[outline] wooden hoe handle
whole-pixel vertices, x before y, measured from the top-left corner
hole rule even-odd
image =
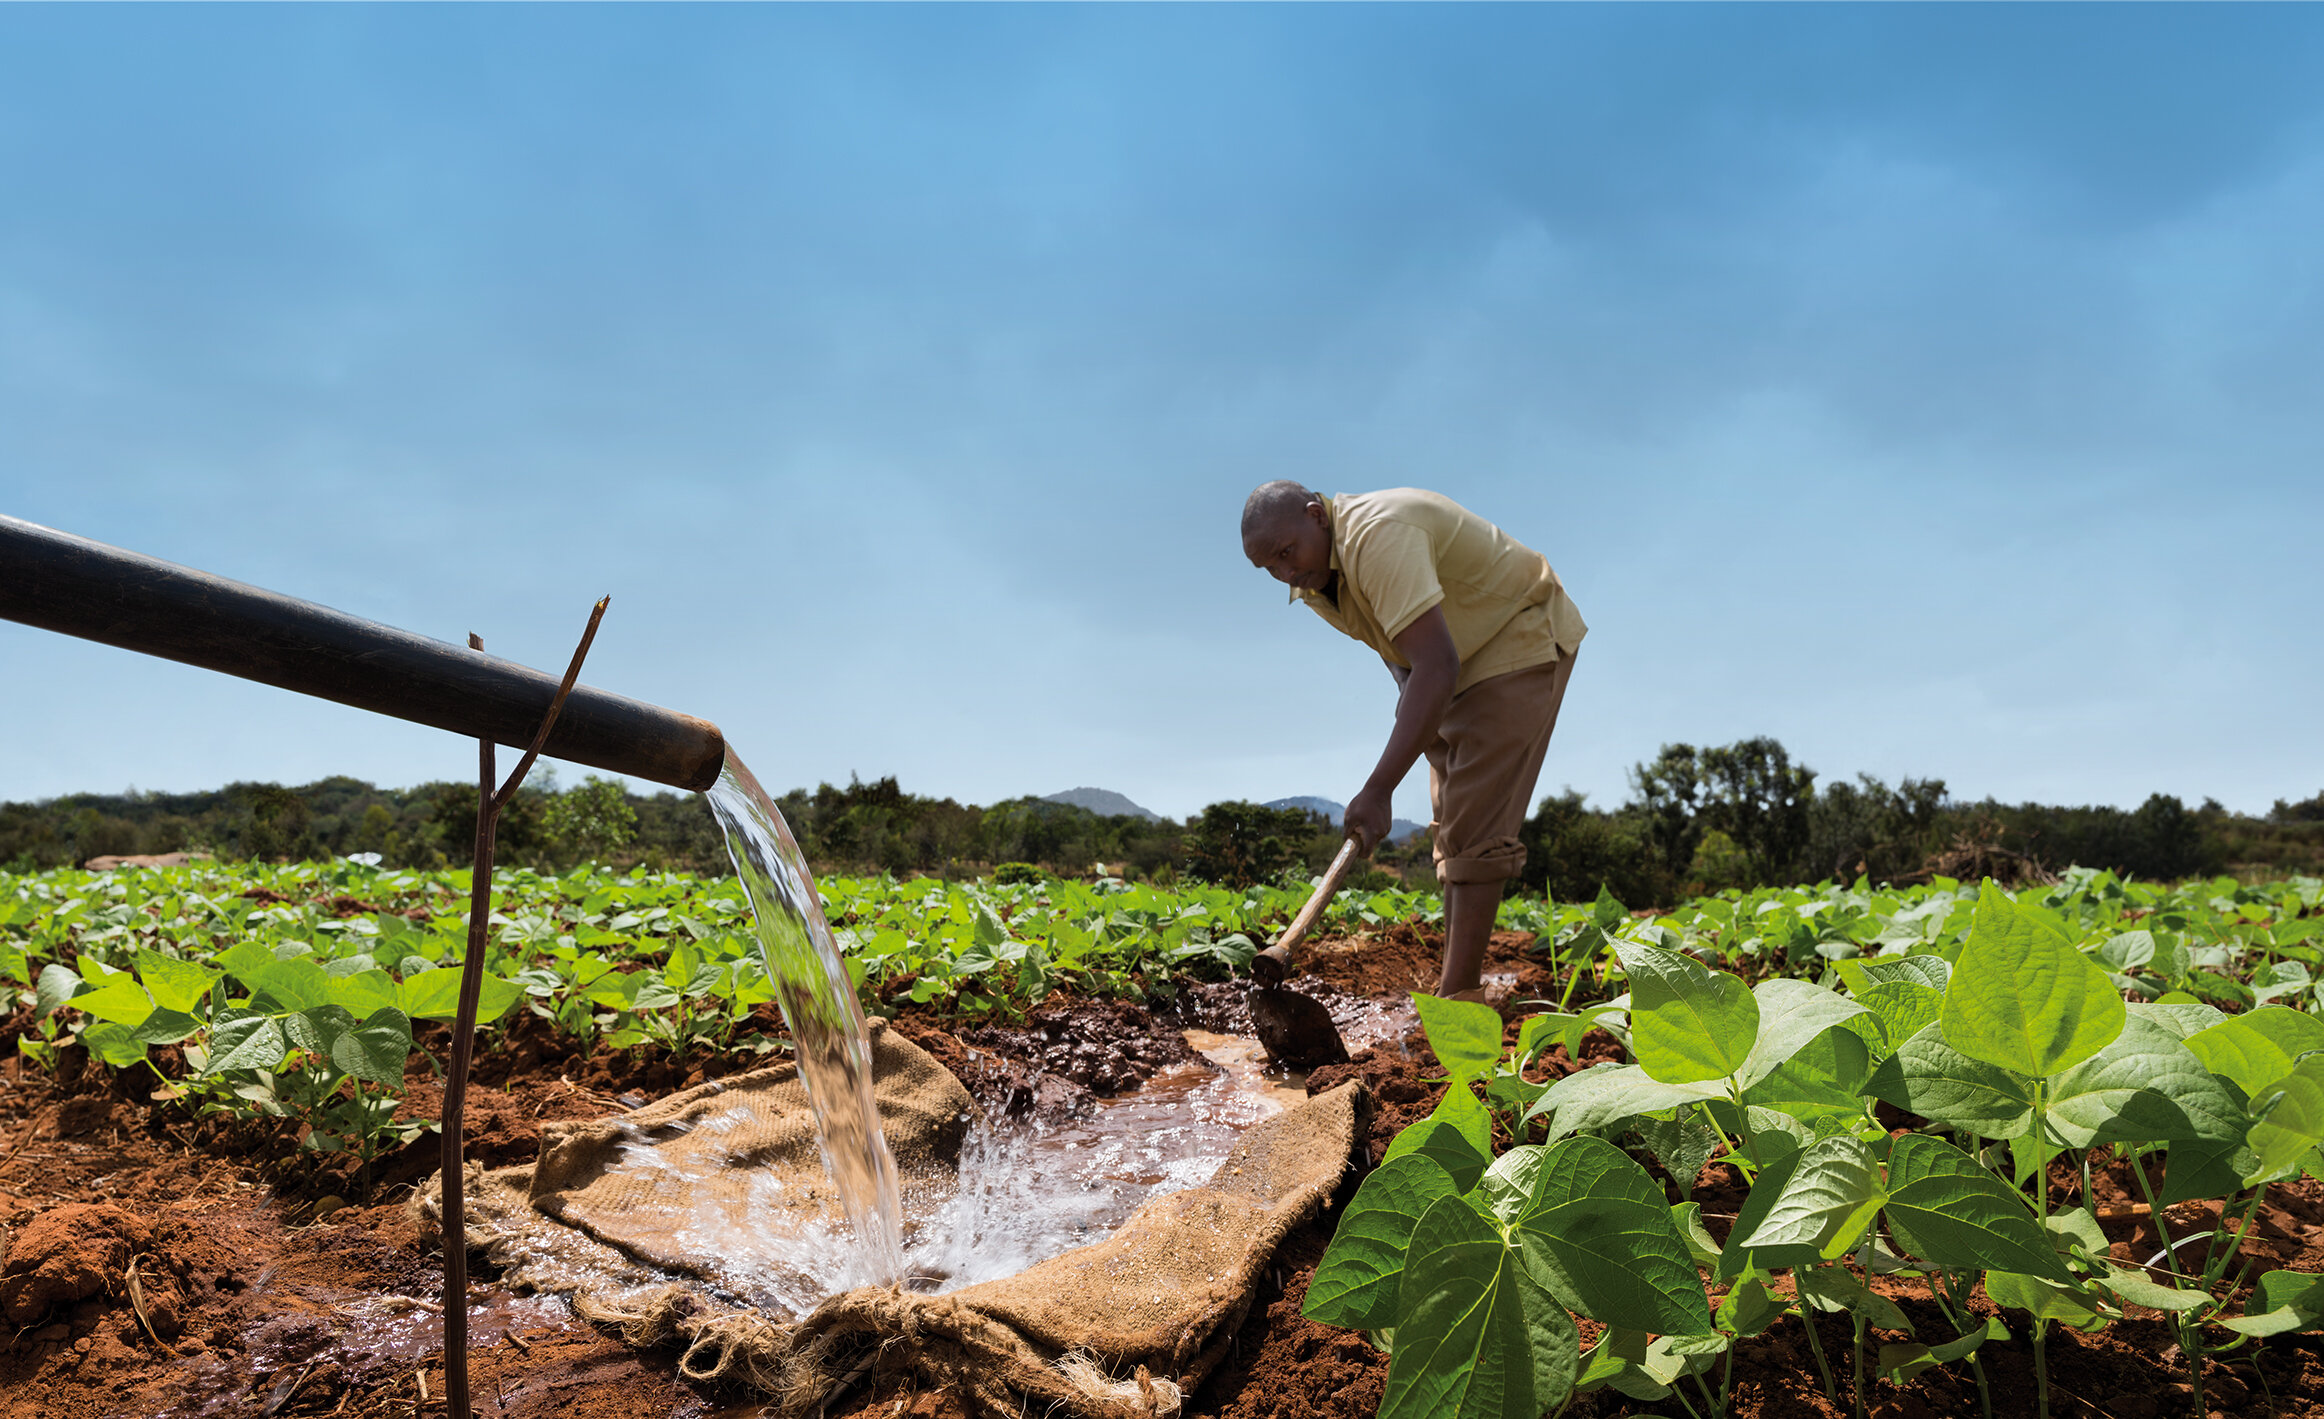
[[[1301,943],[1336,894],[1358,854],[1359,841],[1350,836],[1345,841],[1313,893],[1278,941],[1253,959],[1253,974],[1268,984],[1279,983],[1288,973],[1292,951]]]

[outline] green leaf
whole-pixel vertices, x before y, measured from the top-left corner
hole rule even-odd
[[[2071,1147],[2086,1148],[2109,1143],[2142,1143],[2202,1139],[2233,1142],[2242,1139],[2250,1120],[2200,1059],[2164,1026],[2135,1015],[2127,1020],[2122,1034],[2092,1058],[2056,1076],[2044,1093],[2051,1130]]]
[[[1871,1290],[1869,1286],[1844,1267],[1827,1265],[1800,1268],[1794,1275],[1801,1298],[1818,1309],[1828,1312],[1852,1312],[1862,1316],[1869,1326],[1912,1333],[1910,1321],[1895,1303]]]
[[[134,957],[137,974],[157,1005],[166,1010],[192,1014],[207,998],[210,987],[225,974],[216,968],[141,948]]]
[[[1833,964],[1852,994],[1861,999],[1873,989],[1883,984],[1916,984],[1942,993],[1950,978],[1952,966],[1940,956],[1925,954],[1839,960]]]
[[[1652,1113],[1725,1096],[1724,1087],[1709,1081],[1686,1084],[1658,1084],[1636,1065],[1599,1065],[1572,1073],[1555,1083],[1528,1111],[1527,1118],[1551,1115],[1551,1138],[1602,1128],[1634,1115]]]
[[[360,1019],[381,1008],[394,1008],[399,1005],[400,993],[396,982],[385,971],[374,968],[330,979],[327,984],[327,1002],[341,1006],[353,1016]]]
[[[244,940],[228,948],[212,959],[230,975],[247,989],[252,989],[251,978],[253,973],[275,962],[277,958],[271,950],[255,941]]]
[[[1683,1196],[1691,1190],[1703,1167],[1724,1143],[1721,1136],[1700,1107],[1681,1107],[1667,1119],[1642,1115],[1631,1123],[1665,1171],[1679,1187]]]
[[[454,968],[434,968],[406,976],[399,984],[396,1005],[408,1016],[415,1019],[452,1020],[456,1018],[461,971]],[[517,984],[488,973],[482,978],[478,1016],[479,1025],[496,1020],[523,998],[523,988]]]
[[[1904,1110],[1948,1127],[1960,1128],[1986,1138],[2007,1139],[2027,1134],[2032,1125],[2032,1080],[1971,1058],[1951,1049],[1945,1025],[1931,1024],[1899,1046],[1895,1053],[1874,1070],[1865,1087],[1869,1093]]]
[[[2242,1178],[2259,1170],[2257,1156],[2239,1139],[2228,1143],[2201,1141],[2175,1143],[2169,1147],[2164,1182],[2157,1201],[2166,1206],[2189,1200],[2225,1197],[2243,1187]]]
[[[1578,1334],[1567,1312],[1533,1281],[1499,1231],[1459,1197],[1446,1197],[1433,1203],[1414,1229],[1380,1419],[1535,1419],[1560,1405],[1570,1393],[1578,1367]]]
[[[1517,1233],[1529,1259],[1539,1261],[1551,1290],[1581,1313],[1606,1324],[1667,1334],[1704,1335],[1712,1329],[1701,1282],[1663,1192],[1637,1162],[1603,1139],[1576,1136],[1551,1147],[1535,1171],[1533,1191],[1517,1221]]]
[[[1732,1286],[1715,1313],[1719,1329],[1740,1338],[1761,1334],[1786,1314],[1788,1307],[1784,1300],[1773,1295],[1758,1276],[1751,1274]]]
[[[2126,1268],[2108,1264],[2102,1283],[2123,1301],[2162,1311],[2181,1313],[2194,1310],[2210,1304],[2212,1299],[2207,1293],[2159,1284],[2153,1281],[2143,1269]]]
[[[2014,901],[1989,882],[1982,889],[1967,943],[1948,985],[1941,1019],[1949,1046],[1970,1058],[2036,1078],[2055,1074],[2097,1053],[2120,1034],[2126,1017],[2125,1006],[2105,972],[2078,951],[2067,934],[2044,913]]]
[[[2238,1016],[2229,1016],[2186,1039],[2186,1045],[2207,1069],[2236,1085],[2248,1099],[2261,1089],[2288,1074],[2303,1055],[2324,1049],[2324,1020],[2287,1007],[2267,1005]]]
[[[214,1028],[209,1039],[210,1058],[203,1072],[212,1075],[238,1070],[278,1070],[289,1052],[289,1044],[277,1022],[267,1016],[253,1015],[230,1020]]]
[[[2184,1003],[2134,1002],[2127,1005],[2130,1015],[2147,1019],[2169,1030],[2183,1041],[2229,1017],[2213,1006],[2190,1000]]]
[[[1921,983],[1905,981],[1890,981],[1873,984],[1857,993],[1857,998],[1882,1026],[1886,1042],[1884,1049],[1890,1052],[1941,1016],[1944,996],[1941,991]]]
[[[1851,1250],[1868,1229],[1886,1198],[1878,1169],[1866,1143],[1853,1137],[1841,1136],[1819,1140],[1807,1148],[1771,1206],[1741,1243],[1755,1258],[1795,1265],[1813,1259],[1832,1260]]]
[[[331,1042],[331,1061],[340,1070],[362,1081],[400,1089],[412,1044],[410,1024],[402,1012],[390,1007],[377,1010],[361,1023],[343,1031]]]
[[[1831,1027],[1866,1012],[1864,1006],[1824,987],[1796,979],[1778,977],[1764,981],[1751,992],[1758,1010],[1758,1030],[1745,1062],[1736,1072],[1738,1084],[1746,1089],[1769,1074]]]
[[[2078,1287],[2061,1285],[2035,1276],[1990,1270],[1983,1279],[1987,1295],[1996,1306],[2025,1310],[2036,1319],[2048,1320],[2086,1331],[2099,1329],[2109,1322],[2091,1305],[2088,1295]]]
[[[1876,1367],[1882,1377],[1898,1384],[1908,1383],[1928,1369],[1967,1358],[1988,1341],[2007,1341],[2008,1333],[1998,1320],[1988,1318],[1984,1323],[1952,1341],[1933,1347],[1918,1343],[1880,1345]]]
[[[2253,1094],[2251,1110],[2255,1120],[2245,1140],[2257,1159],[2256,1169],[2242,1180],[2245,1186],[2291,1175],[2306,1152],[2324,1142],[2324,1055],[2309,1055],[2298,1062],[2287,1075]]]
[[[2317,1328],[2324,1319],[2324,1276],[2285,1270],[2274,1270],[2261,1275],[2245,1308],[2245,1316],[2216,1322],[2227,1328],[2256,1338]]]
[[[200,1032],[203,1022],[191,1015],[177,1010],[156,1009],[132,1029],[133,1037],[143,1044],[170,1044],[182,1042]]]
[[[1408,1126],[1398,1134],[1384,1154],[1382,1165],[1409,1156],[1419,1156],[1435,1163],[1453,1179],[1456,1191],[1464,1192],[1476,1186],[1488,1165],[1489,1154],[1469,1141],[1459,1126],[1445,1119],[1430,1117]]]
[[[322,1061],[330,1061],[335,1042],[356,1023],[351,1014],[342,1007],[322,1003],[297,1013],[280,1017],[286,1037],[294,1047]]]
[[[117,1069],[126,1069],[134,1066],[145,1058],[147,1048],[144,1042],[136,1038],[130,1028],[120,1023],[105,1022],[89,1026],[80,1034],[80,1042],[92,1056]]]
[[[1817,1260],[1815,1249],[1802,1246],[1780,1254],[1763,1253],[1747,1247],[1744,1240],[1763,1225],[1804,1159],[1804,1148],[1770,1158],[1763,1154],[1763,1164],[1728,1233],[1716,1273],[1719,1280],[1733,1280],[1756,1268],[1768,1271],[1782,1266],[1811,1264]]]
[[[240,975],[251,990],[253,1000],[277,1014],[294,1014],[330,1003],[328,973],[308,957],[292,957],[268,962]]]
[[[1894,1140],[1888,1166],[1886,1220],[1892,1236],[1911,1256],[1948,1269],[2015,1271],[2066,1281],[2072,1278],[2021,1197],[1954,1145],[1928,1135],[1908,1134]]]
[[[122,972],[108,978],[93,991],[75,997],[69,1002],[73,1007],[97,1019],[133,1029],[154,1012],[154,1003],[132,974]]]
[[[50,963],[41,969],[36,980],[36,1006],[35,1021],[45,1019],[58,1008],[68,1003],[83,984],[82,976],[70,967],[60,963]]]
[[[1749,1058],[1760,1028],[1759,1004],[1738,977],[1710,970],[1678,952],[1624,941],[1617,943],[1617,953],[1631,987],[1631,1045],[1640,1065],[1651,1078],[1667,1085],[1727,1078],[1737,1073]]]
[[[1430,1048],[1456,1084],[1488,1075],[1501,1058],[1503,1026],[1500,1014],[1488,1006],[1473,1002],[1446,1000],[1417,992],[1411,997],[1418,1013]]]
[[[1830,1027],[1744,1093],[1744,1104],[1787,1113],[1804,1121],[1818,1118],[1861,1119],[1867,1110],[1862,1091],[1872,1071],[1870,1052],[1862,1038],[1844,1025]]]
[[[1355,1329],[1377,1329],[1395,1324],[1397,1300],[1412,1234],[1421,1217],[1435,1202],[1456,1195],[1453,1180],[1433,1159],[1419,1153],[1389,1160],[1367,1177],[1340,1220],[1331,1242],[1310,1283],[1301,1315],[1317,1322]]]

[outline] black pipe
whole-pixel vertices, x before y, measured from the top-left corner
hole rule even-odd
[[[16,519],[0,515],[0,618],[202,667],[512,747],[528,747],[559,686],[556,676],[509,661]],[[542,752],[559,759],[698,791],[715,784],[726,757],[722,732],[707,721],[585,686],[575,686]]]

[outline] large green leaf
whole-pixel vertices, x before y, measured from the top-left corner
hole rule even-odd
[[[117,1069],[132,1068],[145,1058],[147,1047],[128,1026],[113,1022],[100,1022],[86,1027],[80,1037],[80,1043],[94,1057]]]
[[[2258,1159],[2254,1170],[2242,1180],[2247,1185],[2291,1175],[2307,1151],[2324,1143],[2324,1055],[2309,1055],[2300,1060],[2288,1074],[2253,1093],[2251,1111],[2256,1121],[2247,1133],[2247,1144]]]
[[[2224,1327],[2256,1338],[2313,1329],[2324,1323],[2324,1276],[2276,1269],[2260,1276],[2247,1302],[2244,1316],[2219,1322]]]
[[[278,1070],[289,1051],[289,1045],[280,1027],[274,1019],[259,1014],[233,1019],[217,1026],[212,1032],[208,1042],[210,1054],[204,1073],[214,1074],[237,1070]]]
[[[1921,983],[1908,981],[1887,981],[1872,984],[1855,995],[1871,1016],[1879,1021],[1885,1038],[1883,1055],[1890,1052],[1941,1016],[1944,992]]]
[[[283,1014],[299,1013],[330,1003],[330,978],[325,970],[311,959],[304,956],[273,960],[238,973],[251,990],[253,1001],[272,1013]]]
[[[1968,1057],[1950,1048],[1945,1027],[1940,1023],[1930,1025],[1904,1043],[1874,1071],[1866,1085],[1867,1092],[1908,1112],[1949,1127],[1960,1128],[1986,1138],[2007,1139],[2024,1135],[2031,1129],[2032,1080]]]
[[[373,968],[331,978],[327,985],[327,1000],[348,1010],[350,1014],[360,1019],[381,1008],[400,1008],[400,995],[398,985],[384,970]]]
[[[1760,1029],[1759,1004],[1739,978],[1709,969],[1677,952],[1625,941],[1617,943],[1617,952],[1631,988],[1631,1046],[1647,1076],[1664,1084],[1681,1084],[1726,1078],[1737,1073],[1748,1060]]]
[[[2121,1035],[2092,1058],[2058,1075],[2045,1086],[2045,1102],[2051,1130],[2071,1147],[2084,1148],[2111,1143],[2140,1143],[2203,1139],[2231,1142],[2242,1139],[2249,1122],[2243,1111],[2203,1062],[2165,1026],[2135,1015],[2129,1018]]]
[[[1758,1033],[1742,1066],[1736,1071],[1738,1083],[1745,1089],[1764,1078],[1831,1027],[1866,1012],[1863,1005],[1826,988],[1796,979],[1777,977],[1762,982],[1751,992],[1758,1009]]]
[[[1490,1162],[1489,1152],[1471,1141],[1460,1125],[1442,1117],[1429,1117],[1405,1128],[1392,1141],[1383,1158],[1383,1164],[1410,1156],[1418,1156],[1431,1160],[1451,1177],[1457,1191],[1465,1192],[1476,1185]]]
[[[1381,1419],[1536,1419],[1561,1405],[1570,1392],[1579,1363],[1578,1333],[1570,1316],[1529,1275],[1500,1231],[1460,1197],[1445,1197],[1433,1202],[1414,1230],[1402,1286],[1390,1369],[1380,1410]]]
[[[456,1019],[461,971],[455,968],[434,968],[407,975],[398,985],[397,1006],[408,1016],[415,1019]],[[496,1020],[523,997],[523,988],[514,982],[487,973],[481,980],[478,1017],[479,1025]]]
[[[130,973],[123,972],[106,978],[96,989],[71,999],[70,1004],[75,1008],[97,1019],[132,1029],[142,1024],[155,1010],[154,1002]]]
[[[1894,1140],[1888,1166],[1886,1219],[1891,1233],[1906,1253],[1938,1266],[1955,1269],[2015,1271],[2066,1281],[2072,1279],[2022,1197],[1952,1144],[1927,1135],[1908,1134]]]
[[[1518,1236],[1529,1257],[1539,1260],[1551,1289],[1581,1313],[1606,1324],[1666,1334],[1707,1334],[1712,1328],[1702,1285],[1664,1194],[1637,1162],[1603,1139],[1576,1136],[1551,1147],[1535,1171],[1533,1191],[1517,1221]]]
[[[2247,1099],[2290,1072],[2301,1056],[2324,1049],[2324,1020],[2288,1007],[2268,1005],[2223,1020],[2186,1038],[2186,1045],[2208,1070],[2234,1083]]]
[[[1831,1260],[1850,1251],[1871,1224],[1885,1198],[1880,1172],[1867,1144],[1852,1136],[1838,1136],[1820,1140],[1807,1148],[1771,1206],[1741,1244],[1764,1264],[1785,1257],[1778,1264],[1802,1265],[1803,1259]]]
[[[35,1021],[44,1019],[58,1008],[70,1002],[83,983],[83,978],[70,966],[53,962],[43,966],[36,979],[36,992]]]
[[[160,1008],[183,1013],[194,1013],[205,1000],[212,985],[224,975],[223,971],[200,963],[181,959],[147,949],[136,952],[135,962],[137,974]]]
[[[1553,1085],[1528,1111],[1528,1119],[1546,1114],[1551,1116],[1550,1138],[1598,1129],[1634,1115],[1651,1113],[1726,1096],[1723,1086],[1709,1081],[1681,1084],[1657,1083],[1637,1065],[1599,1065],[1570,1074]]]
[[[1917,984],[1942,993],[1949,979],[1953,967],[1942,957],[1925,954],[1839,960],[1833,966],[1848,986],[1850,993],[1860,998],[1880,984]]]
[[[1872,1068],[1870,1052],[1862,1037],[1843,1024],[1827,1029],[1744,1093],[1745,1105],[1778,1111],[1802,1120],[1823,1118],[1860,1119],[1868,1107],[1862,1093]]]
[[[1432,995],[1416,993],[1411,995],[1430,1048],[1446,1071],[1457,1083],[1489,1075],[1502,1056],[1503,1020],[1493,1008],[1476,1002],[1446,1000]]]
[[[1351,1328],[1376,1329],[1393,1325],[1408,1245],[1422,1214],[1438,1200],[1456,1195],[1452,1178],[1431,1157],[1411,1153],[1386,1162],[1367,1177],[1340,1220],[1332,1240],[1309,1285],[1301,1314],[1314,1321]]]
[[[1949,1046],[1970,1058],[2028,1076],[2047,1077],[2092,1056],[2122,1033],[2126,1009],[2107,974],[2076,949],[2070,937],[2044,913],[2013,901],[1988,881],[1981,892],[1968,940],[1948,985],[1941,1019]]]
[[[390,1007],[377,1010],[359,1024],[342,1032],[332,1043],[331,1060],[336,1067],[359,1080],[399,1089],[412,1046],[410,1022],[401,1012]]]
[[[2132,1002],[2127,1006],[2131,1016],[2145,1018],[2169,1030],[2183,1041],[2229,1017],[2214,1006],[2191,1000],[2177,1003],[2149,1002]]]

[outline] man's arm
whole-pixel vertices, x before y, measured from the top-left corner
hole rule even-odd
[[[1452,697],[1460,670],[1459,656],[1439,605],[1433,606],[1394,638],[1396,647],[1412,668],[1399,678],[1402,686],[1394,726],[1379,761],[1365,786],[1347,806],[1344,820],[1347,833],[1359,839],[1360,851],[1368,855],[1386,836],[1391,824],[1391,794],[1436,737],[1440,721]]]

